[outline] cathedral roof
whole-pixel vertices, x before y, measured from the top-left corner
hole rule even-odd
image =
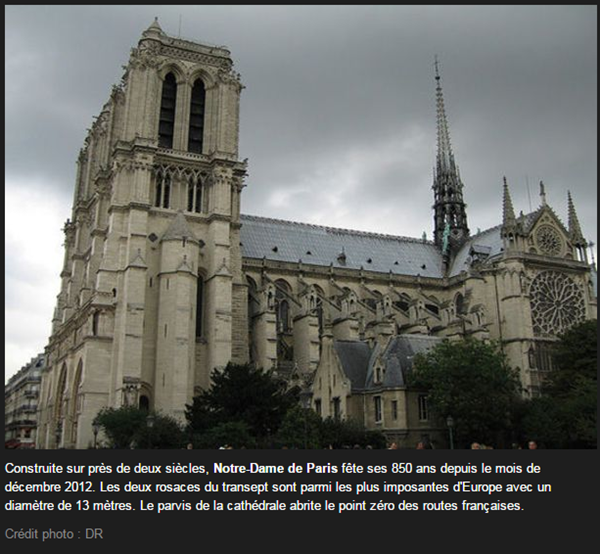
[[[351,382],[352,390],[364,388],[370,358],[372,353],[368,343],[361,341],[357,341],[335,340],[334,346],[338,359],[346,376]]]
[[[335,228],[246,215],[242,215],[241,239],[243,256],[247,258],[262,259],[294,263],[301,261],[306,264],[340,268],[357,269],[386,273],[439,278],[443,276],[441,253],[433,242],[411,238]]]
[[[393,336],[383,350],[378,342],[372,350],[366,341],[350,341],[338,340],[334,341],[335,350],[339,361],[345,374],[350,380],[352,384],[352,390],[360,390],[364,391],[372,389],[402,387],[407,386],[407,376],[412,367],[415,354],[427,352],[445,338],[426,335],[412,334]],[[376,365],[384,368],[381,382],[376,384],[374,376]]]
[[[453,260],[449,272],[449,277],[457,275],[464,270],[468,270],[471,262],[471,249],[480,250],[486,250],[489,259],[502,253],[503,249],[503,240],[501,234],[502,225],[498,225],[472,236],[463,244]],[[542,210],[540,207],[538,210],[524,215],[520,215],[517,220],[522,226],[525,232],[529,232],[539,217]]]

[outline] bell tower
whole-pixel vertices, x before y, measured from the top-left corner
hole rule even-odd
[[[100,409],[128,405],[160,411],[183,421],[186,405],[200,389],[208,387],[212,371],[232,361],[240,363],[247,360],[246,321],[246,282],[242,279],[240,240],[240,198],[247,165],[238,158],[239,100],[243,88],[228,49],[167,36],[156,19],[142,34],[137,47],[133,48],[122,78],[92,126],[79,157],[72,218],[65,224],[66,246],[62,280],[48,350],[47,406],[41,410],[45,447],[87,448],[91,440],[91,423]]]

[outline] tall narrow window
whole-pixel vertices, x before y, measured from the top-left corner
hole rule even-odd
[[[157,173],[156,178],[155,198],[154,205],[157,207],[170,208],[171,184],[171,176],[167,173]]]
[[[159,147],[172,148],[173,144],[175,114],[175,110],[177,93],[177,85],[175,77],[172,73],[168,73],[163,83],[159,123]]]
[[[374,399],[374,416],[375,422],[381,422],[382,420],[382,400],[381,396],[375,396]]]
[[[205,87],[202,79],[197,79],[192,90],[190,116],[188,146],[188,151],[201,154],[203,146],[204,117],[205,113]]]
[[[163,191],[162,208],[169,208],[170,206],[171,183],[170,175],[166,174],[163,179]]]
[[[204,285],[203,278],[199,274],[197,281],[197,287],[196,310],[196,334],[195,332],[197,338],[202,337],[203,329],[202,322],[203,324]]]
[[[200,180],[196,180],[192,175],[188,181],[188,205],[187,207],[188,211],[193,212],[200,213],[202,210],[202,184]]]
[[[425,395],[418,395],[418,399],[419,421],[427,421],[429,418],[429,412],[427,396]]]

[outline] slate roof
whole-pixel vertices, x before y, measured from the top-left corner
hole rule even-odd
[[[457,253],[451,265],[448,276],[451,277],[457,275],[463,270],[468,270],[470,262],[470,253],[472,246],[476,250],[485,251],[490,258],[501,254],[503,249],[503,240],[501,236],[501,231],[502,225],[498,225],[470,237]],[[516,221],[522,224],[524,232],[528,233],[542,213],[542,207],[538,210],[518,217]]]
[[[367,389],[385,387],[383,388],[400,387],[406,386],[408,373],[412,370],[413,363],[413,359],[416,354],[426,352],[444,340],[444,338],[426,335],[412,334],[406,334],[392,337],[381,356],[381,361],[385,370],[381,384],[374,384],[374,368],[377,360],[377,356],[372,356],[369,365],[365,387]]]
[[[356,341],[334,340],[334,348],[344,372],[351,382],[352,390],[364,388],[365,381],[370,358],[372,353],[368,343],[361,341]]]
[[[314,225],[246,215],[242,215],[241,241],[243,257],[297,263],[301,260],[303,263],[329,267],[332,263],[335,268],[364,269],[370,271],[405,275],[442,278],[442,260],[440,252],[433,242],[404,237],[333,228]]]
[[[413,334],[407,334],[392,337],[384,351],[381,351],[381,347],[377,344],[374,349],[370,349],[367,342],[359,341],[334,341],[334,348],[344,372],[352,384],[352,390],[365,390],[406,386],[408,373],[412,368],[413,359],[416,354],[426,352],[445,339],[441,337]],[[385,370],[382,383],[374,384],[374,378],[375,365],[380,359]]]

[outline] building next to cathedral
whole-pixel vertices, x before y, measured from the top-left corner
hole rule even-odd
[[[37,446],[41,448],[87,448],[93,441],[92,421],[102,407],[137,406],[183,419],[185,407],[199,391],[209,386],[212,371],[229,363],[251,362],[302,384],[310,395],[311,407],[324,417],[352,418],[404,445],[437,432],[424,395],[406,388],[406,377],[416,353],[426,351],[441,340],[468,337],[499,340],[512,366],[518,368],[524,388],[535,396],[544,372],[549,369],[548,344],[572,324],[596,316],[595,275],[587,261],[586,245],[570,195],[566,227],[547,203],[541,183],[541,206],[532,213],[515,215],[507,183],[499,181],[497,202],[503,201],[498,226],[473,235],[468,226],[463,184],[451,148],[439,73],[436,67],[437,121],[437,155],[433,184],[433,241],[346,230],[239,214],[247,164],[238,155],[239,96],[243,88],[228,50],[167,36],[156,21],[142,35],[121,78],[91,129],[79,156],[72,215],[65,225],[65,257],[41,387]]]

